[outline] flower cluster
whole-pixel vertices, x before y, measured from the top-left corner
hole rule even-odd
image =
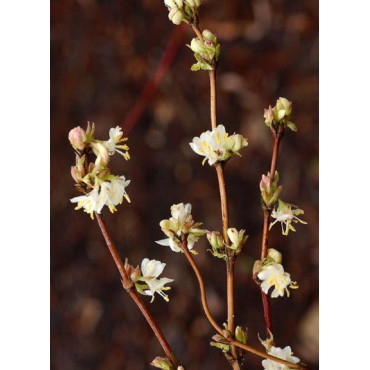
[[[203,224],[194,222],[191,213],[191,204],[180,203],[171,206],[171,218],[163,220],[160,223],[161,230],[169,237],[155,242],[161,245],[170,247],[173,252],[181,252],[180,243],[181,235],[186,235],[187,239],[187,247],[191,252],[196,253],[193,249],[195,242],[197,242],[200,236],[204,235],[208,231],[198,228]]]
[[[101,213],[104,206],[107,206],[112,213],[116,211],[116,206],[122,203],[124,198],[130,203],[130,198],[126,192],[126,188],[130,182],[123,175],[119,176],[111,174],[108,164],[111,156],[117,152],[123,156],[127,161],[130,157],[128,152],[129,148],[124,142],[128,139],[124,138],[120,127],[111,128],[109,132],[109,140],[103,141],[94,139],[95,127],[89,123],[86,131],[79,127],[72,129],[69,134],[69,140],[72,146],[76,151],[76,165],[71,168],[71,174],[76,183],[75,188],[84,194],[71,199],[71,203],[77,203],[76,210],[82,209],[93,218],[94,212]],[[96,157],[94,163],[88,163],[88,157],[93,153]]]
[[[234,134],[230,136],[226,133],[224,125],[219,125],[211,131],[204,132],[198,137],[194,137],[190,145],[194,152],[204,157],[203,164],[208,160],[209,165],[213,165],[218,161],[225,161],[236,154],[240,156],[239,151],[248,145],[247,139],[239,134]]]
[[[279,199],[278,202],[278,206],[272,211],[271,215],[275,220],[270,225],[270,230],[274,224],[281,221],[282,233],[285,236],[289,234],[289,230],[296,231],[292,224],[293,223],[297,223],[308,224],[296,216],[304,214],[304,211],[293,205],[285,202]]]
[[[249,236],[244,234],[246,230],[238,230],[234,228],[230,228],[227,230],[227,234],[230,241],[229,245],[225,242],[222,236],[219,231],[207,232],[207,238],[209,242],[212,247],[212,250],[209,250],[214,257],[221,258],[226,260],[228,258],[228,254],[226,252],[226,248],[233,252],[231,253],[236,256],[240,253],[244,246]]]
[[[278,125],[282,125],[289,128],[293,131],[297,131],[296,125],[290,120],[290,116],[292,111],[292,102],[291,102],[285,98],[281,97],[277,100],[275,107],[268,106],[270,107],[264,110],[265,123],[271,130],[277,131]]]
[[[268,351],[269,354],[276,357],[290,362],[295,364],[300,362],[300,359],[298,357],[294,356],[290,346],[286,346],[286,347],[282,349],[282,348],[272,346]],[[266,359],[262,361],[262,365],[264,370],[287,370],[291,369],[289,367],[271,360],[270,359]]]
[[[144,295],[152,296],[151,302],[153,302],[155,293],[159,294],[166,302],[170,301],[168,297],[163,291],[169,290],[171,288],[165,286],[166,284],[174,281],[173,279],[165,278],[165,277],[158,279],[159,275],[161,275],[163,271],[166,264],[156,260],[150,260],[146,258],[142,260],[141,267],[141,275],[135,278],[135,286],[138,292]],[[139,283],[144,281],[144,284]]]
[[[191,68],[192,71],[205,70],[210,70],[214,69],[217,63],[220,53],[221,49],[216,37],[213,33],[208,30],[204,30],[202,33],[203,39],[193,38],[190,45],[186,45],[194,52],[194,56],[198,63],[193,64]]]
[[[281,263],[282,259],[281,253],[276,250],[272,248],[268,250],[268,255],[266,259],[261,262],[257,261],[258,270],[255,273],[260,283],[262,291],[266,294],[268,294],[268,291],[273,287],[271,295],[272,298],[283,297],[286,291],[288,298],[290,294],[288,288],[297,289],[298,287],[296,283],[292,281],[289,273],[285,272],[283,267]]]
[[[201,4],[201,0],[164,0],[164,3],[167,7],[169,11],[168,17],[170,21],[172,21],[175,25],[179,25],[180,23],[184,22],[188,24],[192,24],[197,19],[198,9]]]

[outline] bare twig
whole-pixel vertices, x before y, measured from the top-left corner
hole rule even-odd
[[[138,307],[153,331],[164,351],[166,355],[170,360],[175,368],[179,366],[178,362],[175,357],[172,350],[160,328],[153,317],[148,309],[135,289],[133,289],[133,284],[129,278],[125,269],[122,261],[109,233],[106,225],[100,214],[95,213],[96,218],[103,236],[121,277],[123,286]]]
[[[212,129],[215,129],[217,126],[217,105],[216,84],[216,72],[215,68],[209,72],[210,86],[210,109],[211,121]]]

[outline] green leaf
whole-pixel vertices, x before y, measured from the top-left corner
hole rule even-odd
[[[288,121],[286,125],[288,125],[286,126],[292,130],[292,131],[297,132],[297,127],[293,122],[289,121]]]
[[[194,71],[199,71],[201,68],[199,61],[198,63],[196,63],[191,66],[191,70]]]
[[[228,352],[230,348],[231,347],[227,344],[220,343],[214,342],[210,342],[210,345],[220,349],[224,352]]]

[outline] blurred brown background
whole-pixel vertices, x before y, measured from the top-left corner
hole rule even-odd
[[[192,52],[185,46],[194,35],[185,25],[183,33],[168,21],[166,8],[161,0],[53,0],[52,4],[51,53],[52,76],[51,185],[52,252],[51,271],[51,363],[54,370],[80,370],[149,369],[151,360],[162,351],[140,313],[122,289],[118,275],[95,222],[86,213],[74,211],[69,199],[76,195],[69,172],[75,158],[67,139],[68,131],[78,125],[85,127],[88,120],[96,123],[98,138],[106,139],[110,127],[122,124],[146,83],[155,70],[172,34],[174,62],[128,136],[132,160],[126,162],[121,157],[113,159],[115,170],[132,180],[128,190],[133,203],[120,206],[116,215],[104,214],[122,256],[128,257],[131,263],[138,264],[144,257],[155,258],[167,263],[164,276],[174,278],[168,304],[158,296],[150,306],[179,359],[183,360],[187,369],[227,369],[228,365],[219,351],[208,344],[214,332],[202,313],[196,280],[184,257],[154,243],[163,237],[158,222],[169,217],[170,205],[189,201],[193,206],[193,217],[211,231],[221,228],[217,180],[213,168],[201,165],[202,158],[193,153],[188,144],[193,137],[210,128],[208,100],[209,96],[208,76],[206,72],[191,72]],[[225,125],[229,133],[238,132],[249,138],[249,146],[242,151],[242,158],[234,158],[226,165],[226,177],[229,200],[231,226],[246,229],[250,237],[246,247],[237,260],[236,275],[236,324],[249,327],[249,344],[259,346],[257,333],[264,337],[264,327],[259,290],[251,278],[251,268],[260,251],[262,216],[258,184],[262,174],[269,170],[272,138],[263,121],[263,109],[283,95],[294,102],[293,117],[299,129],[297,135],[288,131],[283,140],[278,165],[281,181],[284,186],[283,199],[304,208],[307,226],[297,225],[297,232],[284,237],[277,226],[271,230],[270,246],[282,250],[285,268],[301,286],[290,297],[272,301],[272,312],[277,342],[280,348],[290,344],[294,352],[314,369],[318,369],[318,1],[276,0],[204,0],[201,9],[201,27],[216,32],[222,48],[218,72],[218,120]],[[200,252],[196,259],[205,278],[211,311],[220,324],[226,320],[224,263],[207,253],[208,243],[204,237],[195,247]],[[262,369],[261,360],[253,355],[246,355],[247,369]]]

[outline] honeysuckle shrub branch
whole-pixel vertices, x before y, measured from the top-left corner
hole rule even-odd
[[[216,72],[221,49],[217,36],[209,30],[201,30],[199,24],[200,0],[165,0],[169,18],[176,26],[183,22],[191,26],[196,35],[187,46],[193,51],[196,63],[191,66],[193,72],[203,70],[208,71],[210,80],[210,107],[211,129],[200,133],[189,142],[190,148],[203,158],[202,164],[207,163],[216,170],[220,194],[222,230],[211,231],[204,228],[202,222],[193,221],[191,204],[180,203],[170,206],[171,217],[160,222],[160,226],[166,238],[155,242],[174,252],[183,253],[193,269],[199,284],[202,305],[207,318],[217,333],[209,344],[221,351],[233,369],[241,369],[243,350],[265,358],[261,365],[266,370],[304,368],[289,346],[282,348],[276,346],[269,305],[269,298],[289,297],[291,291],[299,287],[282,265],[282,253],[268,246],[268,234],[275,224],[280,223],[282,234],[287,237],[290,231],[296,231],[294,224],[307,224],[300,216],[305,213],[296,206],[280,199],[284,188],[279,183],[279,175],[276,168],[280,142],[286,130],[298,131],[291,118],[292,104],[288,99],[280,97],[274,107],[270,106],[264,111],[263,118],[273,137],[273,148],[270,171],[263,175],[259,183],[262,209],[264,214],[261,250],[261,258],[255,261],[253,269],[253,278],[261,290],[267,338],[259,340],[266,350],[261,351],[247,344],[250,334],[243,324],[235,325],[234,308],[234,266],[237,256],[244,251],[248,237],[245,229],[238,230],[229,226],[229,216],[224,167],[228,161],[241,156],[241,150],[248,146],[248,139],[237,133],[229,134],[223,124],[217,124]],[[112,173],[109,167],[111,157],[117,153],[126,160],[130,159],[129,148],[119,126],[110,129],[106,140],[96,140],[94,124],[88,123],[87,130],[77,126],[69,132],[69,140],[76,153],[76,162],[71,171],[76,190],[83,194],[71,199],[71,203],[77,203],[76,209],[88,213],[92,219],[96,217],[108,248],[120,273],[123,287],[129,294],[143,314],[165,352],[166,357],[157,356],[150,364],[156,368],[183,370],[183,366],[179,364],[158,325],[139,296],[149,296],[151,304],[157,295],[161,296],[167,303],[170,299],[169,292],[173,279],[161,276],[167,263],[145,257],[135,268],[127,259],[123,263],[113,243],[101,214],[105,206],[113,213],[117,211],[117,206],[131,200],[126,190],[130,182],[123,174],[117,175]],[[227,320],[221,325],[217,323],[209,310],[203,278],[194,258],[197,254],[195,247],[199,239],[204,236],[208,239],[210,256],[226,261],[226,292]]]
[[[182,16],[177,19],[172,18],[174,6],[179,10],[195,4],[191,1],[177,1],[169,10],[169,19],[176,25],[182,22],[191,25],[196,35],[188,46],[193,51],[196,63],[191,66],[192,71],[204,70],[209,71],[210,79],[210,98],[212,131],[205,131],[199,137],[195,137],[190,144],[195,153],[204,157],[203,164],[208,161],[209,165],[216,166],[220,190],[223,225],[223,235],[219,231],[207,232],[207,238],[212,247],[210,251],[213,256],[227,260],[228,278],[228,314],[233,311],[233,280],[229,292],[230,280],[234,277],[229,273],[231,257],[233,262],[236,257],[240,253],[248,237],[244,237],[245,230],[238,231],[232,228],[228,228],[228,213],[226,189],[223,173],[223,166],[228,159],[235,155],[240,155],[239,151],[248,144],[247,139],[240,134],[228,135],[223,125],[217,125],[216,81],[215,76],[221,49],[216,35],[208,30],[201,31],[197,12],[201,2],[196,3],[196,8],[192,8],[192,16],[188,17],[181,12]],[[279,176],[276,170],[278,152],[280,141],[286,128],[297,132],[297,127],[291,119],[292,104],[288,99],[280,97],[274,107],[269,106],[264,113],[265,123],[270,129],[274,137],[274,144],[271,168],[267,175],[263,175],[260,184],[262,208],[264,212],[264,223],[261,252],[261,259],[256,261],[254,268],[253,275],[264,296],[270,291],[271,297],[275,298],[290,294],[289,288],[294,289],[298,288],[297,282],[292,281],[289,273],[284,270],[281,253],[272,248],[267,249],[268,232],[276,223],[280,222],[284,236],[295,230],[293,223],[306,223],[299,217],[304,211],[280,199],[283,188],[278,184]],[[262,343],[268,343],[267,351],[273,346],[272,324],[266,323],[268,338]],[[264,311],[271,322],[268,300],[263,299]],[[233,358],[233,367],[238,369],[238,357],[235,351],[230,351]],[[222,343],[218,346],[225,354],[231,350],[229,346]],[[229,335],[237,337],[233,332],[234,326],[228,322]],[[179,243],[175,239],[168,238],[167,244]],[[269,366],[269,362],[264,361],[263,367]],[[164,2],[168,6],[168,1]]]

